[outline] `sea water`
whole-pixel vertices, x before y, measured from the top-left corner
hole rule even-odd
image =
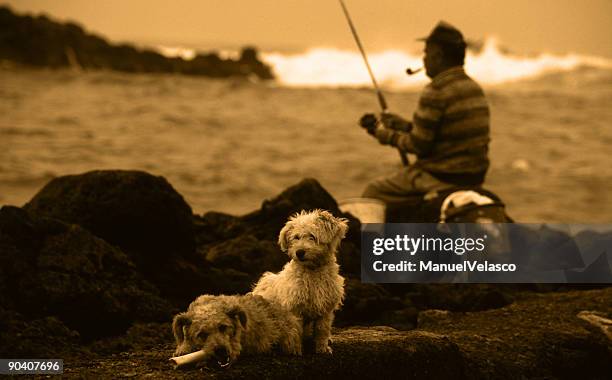
[[[362,113],[377,110],[378,105],[359,57],[354,51],[312,49],[299,54],[264,53],[262,57],[272,64],[279,80],[270,84],[245,80],[218,80],[168,74],[130,74],[104,71],[40,70],[17,68],[5,63],[0,70],[0,204],[22,205],[53,177],[99,169],[137,169],[164,176],[185,198],[197,214],[212,210],[242,215],[259,207],[261,202],[306,177],[314,177],[338,199],[359,196],[368,181],[401,168],[397,151],[381,145],[356,124]],[[468,55],[466,70],[484,86],[491,108],[491,164],[486,187],[501,196],[514,220],[528,222],[610,222],[612,218],[612,161],[609,154],[612,143],[612,65],[610,59],[572,55],[519,57],[500,53],[498,49],[485,45],[481,52]],[[372,66],[384,88],[391,111],[409,118],[428,79],[421,73],[409,79],[402,73],[405,66],[419,67],[419,55],[396,51],[373,53]]]

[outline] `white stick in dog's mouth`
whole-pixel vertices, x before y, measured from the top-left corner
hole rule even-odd
[[[204,360],[208,356],[204,350],[200,350],[195,352],[180,356],[170,358],[169,360],[175,364],[175,369],[184,366]]]

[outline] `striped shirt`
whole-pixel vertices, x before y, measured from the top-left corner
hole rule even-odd
[[[424,89],[413,117],[413,127],[409,133],[402,133],[398,138],[396,144],[400,149],[417,154],[418,159],[415,165],[443,180],[443,175],[458,176],[484,176],[489,166],[488,154],[489,132],[489,108],[483,91],[479,85],[467,75],[461,66],[457,66],[438,74]]]

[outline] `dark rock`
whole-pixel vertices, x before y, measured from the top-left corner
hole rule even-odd
[[[79,175],[56,178],[44,187],[24,208],[30,211],[81,225],[109,242],[117,245],[132,258],[141,273],[161,290],[162,294],[178,305],[183,306],[201,293],[247,292],[264,271],[279,271],[288,258],[277,247],[277,235],[290,215],[304,209],[325,208],[337,215],[342,215],[333,197],[315,180],[305,180],[263,204],[262,209],[242,217],[211,212],[202,217],[194,216],[182,197],[161,177],[155,177],[143,172],[121,171],[97,171]],[[340,247],[339,261],[345,275],[357,275],[360,269],[359,240],[359,222],[348,214],[350,225],[349,235]],[[196,239],[198,243],[198,255],[193,254]]]
[[[360,222],[349,214],[343,214],[332,196],[315,179],[304,179],[299,183],[288,188],[276,197],[263,202],[261,209],[240,217],[235,217],[225,214],[210,212],[201,217],[194,217],[198,246],[198,252],[215,266],[227,267],[231,261],[238,266],[233,268],[255,275],[256,279],[264,271],[278,271],[288,258],[277,247],[278,234],[290,216],[303,210],[324,209],[337,216],[349,218],[349,232],[341,245],[338,258],[344,274],[357,275],[360,271]]]
[[[513,301],[508,288],[499,286],[469,284],[462,287],[451,284],[415,285],[411,284],[363,284],[358,280],[361,269],[360,236],[360,222],[349,214],[342,214],[332,196],[315,179],[306,179],[290,187],[277,196],[264,202],[261,209],[241,217],[214,212],[210,212],[201,217],[194,217],[199,252],[215,270],[218,281],[212,281],[215,285],[211,292],[234,290],[240,293],[247,292],[264,271],[278,271],[288,258],[276,246],[277,235],[289,216],[304,209],[309,210],[317,208],[327,209],[336,215],[349,218],[349,231],[338,252],[338,259],[342,273],[346,278],[346,297],[343,308],[338,312],[336,320],[339,325],[346,326],[354,324],[369,325],[387,323],[401,329],[414,327],[419,309],[440,308],[452,310],[472,311],[503,307]]]
[[[612,351],[602,339],[594,339],[593,335],[587,332],[571,331],[551,331],[545,342],[541,342],[548,347],[539,347],[541,350],[537,356],[537,362],[539,366],[552,369],[552,375],[558,379],[595,379],[602,378],[601,374],[610,374],[612,370]]]
[[[105,240],[135,254],[139,259],[146,260],[175,255],[186,257],[194,255],[195,245],[191,208],[163,177],[155,177],[143,171],[94,171],[78,175],[71,175],[59,177],[52,180],[39,191],[23,208],[29,211],[79,225]]]
[[[82,27],[73,23],[59,23],[44,16],[33,17],[29,15],[20,16],[13,13],[8,7],[2,6],[0,10],[0,59],[6,59],[22,64],[57,68],[71,66],[87,69],[109,69],[128,72],[178,73],[222,78],[255,76],[263,80],[274,79],[270,67],[258,59],[256,50],[252,47],[245,47],[239,60],[222,59],[215,53],[199,54],[192,60],[185,60],[181,58],[168,58],[155,51],[137,48],[127,44],[111,44],[99,36],[87,33]]]
[[[56,315],[68,328],[77,330],[84,339],[123,332],[134,321],[159,321],[168,319],[173,311],[169,304],[159,297],[157,289],[137,274],[135,266],[124,253],[77,225],[69,225],[51,218],[34,216],[16,207],[5,206],[0,211],[0,275],[4,296],[4,308],[16,310],[28,318],[43,318]]]
[[[428,311],[420,313],[427,317],[424,330],[401,332],[388,327],[334,329],[332,337],[333,355],[305,355],[301,357],[284,356],[279,354],[242,356],[228,369],[205,368],[203,373],[197,369],[173,370],[167,359],[174,350],[174,342],[168,342],[168,329],[149,324],[140,326],[117,346],[131,349],[119,355],[109,356],[95,362],[74,358],[64,372],[68,376],[106,378],[124,374],[134,377],[153,377],[157,379],[187,379],[204,375],[212,379],[265,378],[296,378],[305,379],[344,378],[359,379],[364,378],[469,379],[549,379],[556,378],[607,379],[612,370],[610,343],[599,329],[585,330],[589,325],[575,316],[578,310],[597,310],[607,316],[612,315],[612,288],[590,291],[538,294],[521,299],[511,306],[489,311],[458,313],[442,311]]]
[[[18,313],[0,308],[0,350],[0,357],[5,358],[55,358],[77,353],[81,353],[83,351],[79,344],[79,333],[66,327],[64,323],[54,317],[45,317],[38,319],[28,320]]]
[[[317,180],[308,178],[301,181],[297,184],[288,188],[276,197],[264,201],[260,209],[240,217],[235,217],[225,214],[214,212],[210,212],[201,217],[195,217],[196,230],[198,235],[196,240],[203,246],[210,243],[218,243],[223,240],[234,238],[240,235],[251,235],[260,240],[276,242],[278,238],[278,234],[290,216],[303,210],[325,209],[335,215],[348,218],[350,229],[345,240],[351,241],[356,245],[360,245],[360,222],[349,214],[343,214],[339,209],[335,200],[320,184]]]
[[[421,310],[426,309],[441,309],[455,311],[477,311],[501,308],[512,303],[514,298],[510,295],[514,290],[509,286],[503,284],[499,285],[479,284],[416,284],[409,288],[404,283],[401,288],[406,290],[405,296],[411,303]]]
[[[579,310],[600,310],[604,316],[612,312],[612,287],[602,290],[532,295],[509,306],[497,309],[479,312],[461,313],[434,311],[420,312],[424,316],[419,315],[419,328],[439,334],[448,334],[451,340],[457,344],[465,358],[471,378],[519,378],[600,379],[607,378],[612,369],[612,354],[610,342],[599,329],[588,330],[584,328],[585,323],[576,316]]]
[[[579,232],[575,235],[574,239],[582,254],[582,256],[587,258],[592,257],[598,257],[603,252],[612,253],[612,232],[601,232],[589,230],[584,230]]]
[[[247,46],[242,49],[240,57],[238,62],[241,64],[241,69],[247,73],[252,72],[260,78],[265,79],[273,79],[272,73],[269,67],[260,60],[258,56],[258,52],[256,48],[251,46]]]
[[[192,211],[181,195],[162,177],[156,177],[144,172],[134,171],[94,171],[83,174],[66,176],[53,179],[23,207],[28,211],[80,225],[109,242],[118,246],[133,259],[140,271],[161,290],[164,295],[181,304],[193,299],[206,283],[206,265],[195,255],[195,240]]]
[[[348,326],[352,325],[369,326],[381,325],[382,324],[393,327],[399,330],[410,330],[415,328],[417,323],[418,310],[411,302],[409,298],[402,299],[402,295],[389,292],[383,285],[379,284],[362,283],[359,279],[350,278],[346,278],[345,283],[345,299],[342,308],[336,314],[335,322],[337,326]]]
[[[330,378],[531,378],[604,378],[612,371],[609,340],[597,329],[589,329],[575,314],[581,310],[598,310],[603,316],[612,316],[612,288],[594,291],[529,295],[526,291],[539,290],[530,285],[444,284],[367,284],[359,282],[359,222],[340,213],[334,200],[315,180],[305,180],[265,203],[258,211],[239,217],[212,212],[202,216],[190,216],[190,210],[176,214],[188,217],[196,236],[190,239],[198,250],[172,249],[167,254],[128,247],[125,253],[80,227],[12,207],[0,208],[0,332],[0,347],[6,352],[17,352],[26,357],[46,356],[54,346],[66,347],[67,375],[105,378],[123,376],[166,378],[191,378],[197,371],[173,371],[167,361],[174,347],[167,320],[172,308],[157,295],[155,287],[142,278],[153,278],[169,300],[188,302],[201,293],[222,294],[245,293],[263,270],[278,270],[288,257],[276,247],[277,234],[291,214],[303,209],[324,208],[339,216],[348,217],[352,227],[337,256],[346,279],[346,296],[343,307],[336,315],[336,326],[387,324],[400,329],[412,329],[418,324],[424,331],[399,332],[388,327],[352,328],[333,332],[333,355],[307,355],[298,358],[276,355],[243,356],[229,370],[206,370],[210,378]],[[55,205],[52,197],[28,208],[75,216],[82,223],[91,223],[91,216],[117,198],[128,209],[136,197],[113,191],[109,201],[106,181],[85,193],[75,180],[78,203],[63,186],[45,193],[54,195],[61,206]],[[153,194],[143,199],[177,199],[170,185],[153,177]],[[126,181],[125,193],[147,193],[139,181]],[[108,337],[140,321],[155,321],[163,323],[138,323],[122,337]],[[83,348],[81,340],[103,336],[107,338]],[[553,233],[550,240],[569,248],[563,236]],[[94,366],[87,357],[93,352],[103,356]],[[108,236],[124,236],[111,225]],[[75,211],[75,207],[85,204],[88,211]],[[143,215],[147,207],[137,206]]]
[[[245,63],[251,63],[259,61],[258,60],[257,54],[258,55],[256,48],[248,46],[248,47],[243,48],[242,52],[241,53],[239,61]]]
[[[612,272],[610,268],[610,264],[606,252],[602,252],[601,255],[583,270],[572,270],[564,271],[568,282],[575,283],[592,283],[603,284],[612,283]]]
[[[579,249],[584,262],[590,266],[592,270],[600,271],[600,273],[592,273],[587,267],[581,274],[583,279],[575,282],[590,283],[589,287],[593,287],[594,284],[598,279],[601,284],[610,283],[610,271],[612,263],[612,232],[601,232],[590,230],[582,230],[574,236],[574,240]],[[605,260],[607,260],[609,264],[606,271]],[[596,262],[600,259],[600,263]]]
[[[430,310],[425,310],[418,313],[418,317],[417,322],[418,327],[422,329],[426,329],[430,326],[434,325],[440,321],[448,319],[451,314],[448,310],[428,309]]]
[[[579,248],[573,238],[568,234],[562,231],[551,228],[543,224],[537,231],[524,226],[516,225],[510,229],[509,237],[512,249],[512,262],[518,266],[527,267],[535,271],[549,271],[578,268],[582,268],[584,264]]]
[[[189,303],[199,295],[205,293],[215,292],[219,289],[224,289],[221,285],[225,283],[225,278],[214,276],[214,268],[208,263],[200,259],[189,260],[178,257],[158,262],[151,262],[150,265],[139,265],[138,268],[145,277],[157,286],[163,296],[181,309],[185,309]]]
[[[161,344],[166,344],[174,341],[174,337],[171,323],[136,323],[124,334],[120,336],[109,337],[95,341],[88,345],[87,349],[96,353],[104,355],[116,354],[127,351],[142,351],[152,349]]]
[[[232,268],[243,272],[254,273],[259,276],[265,271],[279,271],[288,260],[288,256],[280,251],[276,243],[268,240],[259,240],[251,235],[241,235],[233,239],[228,240],[213,246],[206,252],[206,259],[214,266],[218,268]]]
[[[388,312],[401,309],[403,305],[401,299],[390,294],[381,286],[377,284],[367,284],[355,279],[345,279],[345,299],[342,307],[336,314],[336,323],[338,326],[359,325],[372,325],[380,321],[384,314]]]
[[[308,177],[297,184],[290,187],[274,198],[266,200],[262,203],[261,209],[241,217],[241,223],[247,226],[245,230],[261,239],[276,241],[280,230],[284,225],[290,216],[303,210],[323,209],[327,210],[337,217],[342,215],[335,200],[320,184],[317,180]]]
[[[193,220],[196,237],[197,246],[200,247],[212,243],[217,243],[221,241],[230,239],[237,236],[241,233],[242,227],[239,217],[234,216],[227,214],[211,211],[201,216],[195,215]]]
[[[340,273],[345,277],[359,278],[361,271],[361,260],[360,245],[356,245],[351,241],[348,238],[342,241],[337,254],[337,259],[340,266]]]
[[[450,378],[459,379],[466,378],[465,364],[458,347],[445,336],[422,331],[400,332],[388,327],[372,327],[368,328],[352,328],[338,331],[333,337],[334,355],[316,355],[290,360],[290,367],[273,361],[265,366],[265,378],[314,378],[355,379],[408,378],[431,379]],[[243,377],[250,373],[262,373],[254,371],[253,360],[245,361],[245,369],[236,367],[235,371],[219,373],[219,378]],[[441,362],[445,365],[435,365]]]
[[[212,267],[208,277],[210,285],[203,289],[200,293],[204,293],[217,295],[226,294],[244,294],[250,291],[256,280],[257,280],[253,274],[243,272],[230,268],[225,269]]]
[[[390,326],[399,330],[412,330],[417,327],[417,323],[419,312],[414,306],[410,306],[399,309],[394,309],[384,313],[383,318],[381,318],[381,323]]]
[[[238,293],[243,294],[250,291],[252,286],[265,271],[278,272],[288,260],[288,256],[280,251],[275,242],[257,239],[253,236],[247,234],[209,245],[203,250],[202,254],[206,259],[206,263],[211,266],[211,272],[207,275],[210,286],[202,292],[221,294],[231,294]]]

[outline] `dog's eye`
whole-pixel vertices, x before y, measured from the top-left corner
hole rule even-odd
[[[228,326],[224,325],[220,325],[218,329],[219,329],[219,332],[223,333],[227,330]]]
[[[300,236],[299,235],[295,235],[294,237],[293,235],[293,240],[299,240],[300,238]]]
[[[309,234],[309,239],[314,240],[312,241],[316,240],[315,236],[313,234]]]
[[[200,332],[197,334],[197,338],[203,341],[205,341],[208,337],[209,334],[205,332]]]

